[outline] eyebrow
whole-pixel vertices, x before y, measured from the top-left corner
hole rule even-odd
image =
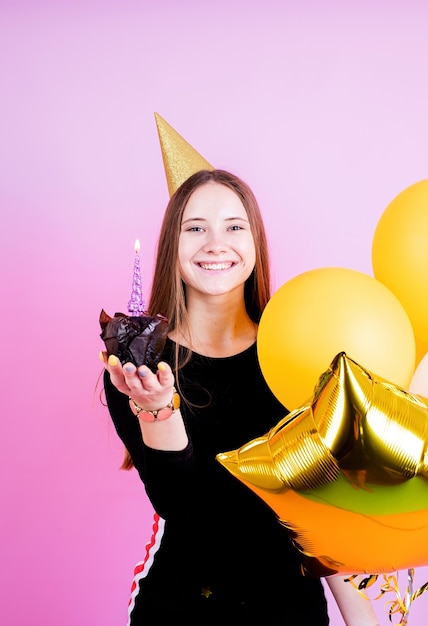
[[[182,221],[182,224],[186,224],[188,222],[204,222],[209,221],[205,218],[199,217],[192,217]],[[232,221],[241,221],[249,223],[248,219],[244,217],[241,217],[238,216],[234,217],[229,217],[223,220],[227,222]]]

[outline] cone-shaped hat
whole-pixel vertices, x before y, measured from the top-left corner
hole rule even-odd
[[[203,157],[182,137],[157,113],[155,113],[156,122],[161,148],[169,194],[171,197],[179,186],[193,174],[204,169],[212,170],[216,169]]]

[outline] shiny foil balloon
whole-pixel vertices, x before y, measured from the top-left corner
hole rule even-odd
[[[327,371],[321,375],[310,402],[290,413],[264,436],[253,440],[236,450],[218,454],[217,459],[225,468],[262,498],[274,511],[291,536],[302,557],[302,567],[308,575],[325,576],[334,574],[379,573],[428,565],[428,399],[410,393],[371,373],[342,352],[335,357]]]

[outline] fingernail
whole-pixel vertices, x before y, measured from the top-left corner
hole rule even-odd
[[[138,369],[138,373],[139,377],[143,378],[147,376],[147,371],[144,369]]]
[[[159,363],[157,367],[158,367],[158,370],[162,371],[166,371],[166,367],[165,364],[161,363]]]
[[[104,355],[103,351],[100,351],[99,353],[99,357],[100,359],[103,363],[105,362]]]
[[[128,373],[132,373],[134,370],[134,366],[130,364],[126,364],[123,369]]]
[[[118,365],[118,358],[114,355],[110,355],[108,358],[108,363],[109,365],[114,367]]]

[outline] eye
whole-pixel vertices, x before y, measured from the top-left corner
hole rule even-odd
[[[244,230],[242,229],[244,228],[240,225],[236,224],[237,225],[233,225],[229,227],[229,230],[234,231]]]
[[[202,232],[203,230],[204,229],[200,226],[190,226],[192,227],[186,228],[187,232]]]

